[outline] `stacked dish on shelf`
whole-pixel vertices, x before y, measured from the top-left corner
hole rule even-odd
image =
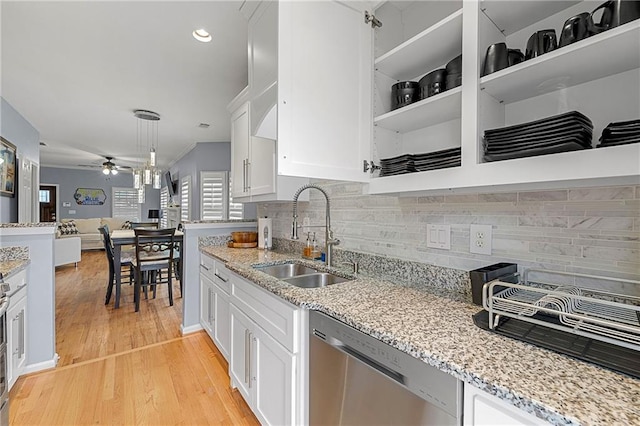
[[[593,128],[593,124],[589,118],[577,111],[572,111],[566,113],[512,126],[497,129],[485,130],[484,135],[484,161],[487,162],[557,153],[591,148]]]
[[[624,145],[635,143],[640,143],[640,120],[635,120],[609,123],[603,131],[601,137],[599,138],[600,144],[595,148]]]
[[[381,168],[380,177],[387,176],[398,175],[408,173],[432,170],[460,166],[461,164],[461,147],[442,150],[420,154],[408,154],[386,159],[381,159]]]

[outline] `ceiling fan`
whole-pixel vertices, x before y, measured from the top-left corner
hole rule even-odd
[[[115,158],[110,156],[105,156],[106,161],[105,161],[100,165],[96,164],[86,165],[88,164],[78,165],[81,167],[86,167],[95,168],[99,167],[102,169],[102,173],[106,175],[116,175],[119,171],[124,170],[131,170],[131,166],[121,166],[114,163]]]

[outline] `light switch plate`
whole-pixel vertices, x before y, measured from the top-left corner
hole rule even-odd
[[[427,224],[427,247],[440,249],[447,250],[451,250],[450,237],[450,225],[441,225]]]
[[[470,225],[470,252],[473,253],[480,254],[491,255],[492,251],[492,225]]]

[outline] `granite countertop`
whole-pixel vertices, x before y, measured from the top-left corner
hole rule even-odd
[[[4,261],[0,261],[0,273],[3,279],[8,277],[22,270],[27,267],[30,261],[28,260],[6,260]]]
[[[224,261],[228,268],[295,305],[324,312],[374,337],[493,395],[554,424],[563,425],[610,425],[615,424],[640,425],[640,381],[608,370],[480,329],[473,324],[471,316],[478,311],[479,307],[436,291],[432,292],[401,285],[375,278],[359,276],[356,280],[324,288],[308,289],[298,288],[253,269],[252,265],[263,263],[277,263],[294,259],[302,261],[301,257],[255,249],[236,249],[210,246],[201,248],[203,252]],[[316,268],[324,265],[313,262]]]

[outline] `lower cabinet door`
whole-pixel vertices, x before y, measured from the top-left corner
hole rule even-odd
[[[204,275],[200,273],[200,322],[202,326],[212,339],[214,339],[214,331],[212,326],[214,319],[213,293],[212,290],[213,285],[210,279]]]
[[[464,426],[495,426],[499,425],[512,426],[527,426],[548,425],[549,423],[535,416],[509,404],[495,396],[469,385],[465,384],[464,389],[464,409],[463,422]]]
[[[253,357],[255,361],[255,367],[252,371],[252,377],[254,389],[254,412],[261,423],[269,425],[291,425],[295,417],[293,399],[295,388],[294,381],[297,357],[291,354],[268,334],[257,327],[252,339]]]
[[[230,335],[231,324],[230,326],[230,307],[229,296],[221,289],[217,285],[213,284],[212,287],[213,298],[214,320],[213,325],[214,329],[215,343],[217,344],[218,348],[228,362],[229,359],[230,347],[231,340]]]
[[[229,369],[233,387],[235,386],[250,406],[252,405],[251,370],[251,336],[253,325],[249,318],[232,304],[230,305],[231,345]]]

